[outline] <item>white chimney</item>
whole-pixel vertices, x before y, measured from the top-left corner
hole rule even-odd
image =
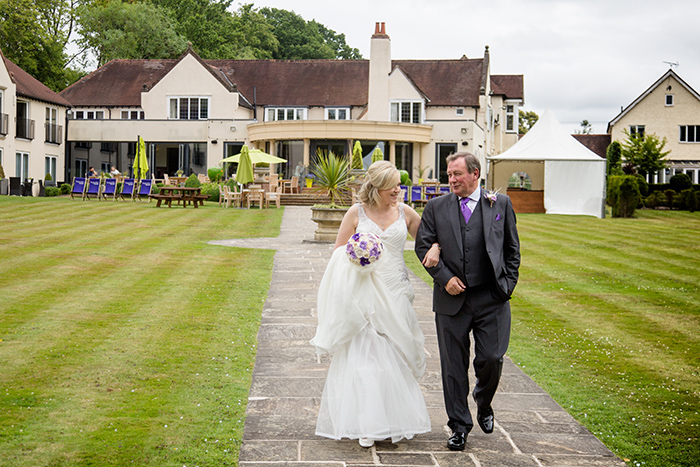
[[[390,117],[389,94],[389,75],[391,71],[391,54],[390,39],[385,30],[385,23],[376,22],[375,31],[371,38],[370,60],[369,67],[369,80],[367,120],[380,121],[389,121]]]

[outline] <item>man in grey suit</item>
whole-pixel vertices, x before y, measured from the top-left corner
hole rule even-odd
[[[474,368],[477,381],[472,394],[477,405],[477,421],[484,432],[492,433],[494,424],[494,416],[491,403],[499,383],[510,334],[510,297],[517,283],[520,261],[519,242],[515,215],[510,198],[505,195],[494,195],[482,191],[480,187],[480,162],[473,154],[457,153],[447,157],[447,172],[452,193],[438,197],[428,202],[423,213],[415,244],[415,252],[421,261],[434,243],[439,244],[441,251],[439,265],[426,269],[434,280],[433,302],[441,362],[442,382],[449,427],[453,433],[447,442],[450,450],[464,450],[467,436],[474,424],[468,405],[469,386],[468,375],[470,352],[470,330],[473,334],[475,346]]]

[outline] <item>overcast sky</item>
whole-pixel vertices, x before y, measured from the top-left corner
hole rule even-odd
[[[674,70],[689,85],[700,93],[700,1],[696,0],[526,0],[357,0],[345,2],[322,0],[253,0],[256,8],[267,6],[294,11],[308,21],[313,19],[338,33],[345,34],[347,44],[359,49],[364,58],[369,58],[370,37],[373,33],[375,22],[385,22],[394,59],[457,59],[464,55],[470,58],[482,58],[485,46],[489,45],[492,74],[524,74],[525,108],[541,115],[548,106],[565,128],[575,133],[584,118],[592,123],[594,133],[606,133],[607,124],[669,69],[669,62],[680,63]]]

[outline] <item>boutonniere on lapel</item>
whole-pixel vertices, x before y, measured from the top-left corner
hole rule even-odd
[[[500,188],[494,191],[488,190],[484,190],[484,197],[490,202],[490,206],[492,207],[494,202],[497,200],[497,195],[500,190]]]

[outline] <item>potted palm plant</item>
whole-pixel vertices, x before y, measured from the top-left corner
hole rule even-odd
[[[324,205],[319,204],[312,206],[312,219],[319,226],[315,232],[315,241],[334,242],[343,218],[349,207],[340,204],[348,195],[348,160],[344,157],[339,157],[332,153],[325,153],[319,150],[315,161],[312,165],[310,170],[314,177],[313,191],[320,196],[327,196],[330,200],[330,204]]]

